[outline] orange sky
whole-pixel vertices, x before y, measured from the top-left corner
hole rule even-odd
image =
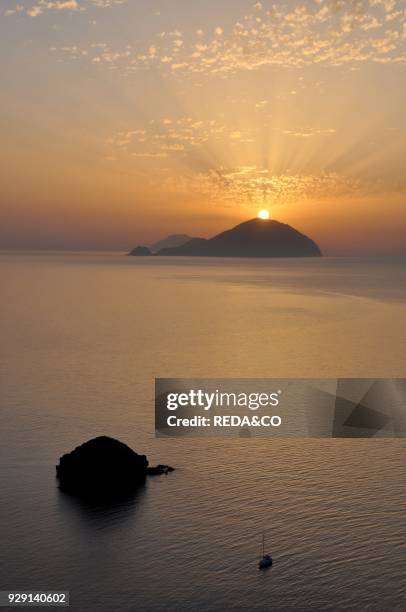
[[[138,244],[148,244],[169,233],[183,232],[207,237],[256,215],[259,208],[268,208],[273,218],[292,224],[315,239],[326,254],[404,254],[405,208],[404,36],[404,3],[394,0],[255,2],[236,0],[231,3],[152,0],[135,2],[108,0],[22,0],[17,3],[10,0],[0,22],[2,137],[0,165],[0,248],[127,249]]]

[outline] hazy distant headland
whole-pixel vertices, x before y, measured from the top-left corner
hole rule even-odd
[[[188,242],[194,239],[194,238],[186,234],[173,234],[155,243],[148,247],[149,251],[154,254],[164,249],[171,248],[176,248],[182,246]]]
[[[274,220],[256,218],[240,224],[209,239],[199,238],[193,238],[177,246],[165,247],[155,252],[144,246],[138,246],[128,254],[132,256],[183,256],[216,257],[319,257],[323,255],[317,244],[310,238],[288,225]],[[167,238],[168,243],[175,236],[171,236]],[[162,240],[159,244],[165,244],[166,240]]]

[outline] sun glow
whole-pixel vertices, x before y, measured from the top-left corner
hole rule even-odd
[[[269,211],[265,209],[263,209],[259,211],[257,215],[258,218],[264,220],[268,220],[270,217]]]

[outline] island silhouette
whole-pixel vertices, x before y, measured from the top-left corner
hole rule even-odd
[[[60,457],[56,472],[60,490],[78,497],[101,502],[124,496],[137,490],[145,481],[147,476],[153,476],[165,474],[174,471],[173,467],[162,464],[151,467],[146,456],[137,453],[123,442],[108,436],[101,436],[89,440]]]
[[[146,246],[138,246],[128,254],[134,256],[187,256],[212,257],[321,257],[322,253],[319,247],[312,239],[286,224],[273,220],[256,218],[251,220],[244,222],[209,239],[194,238],[179,246],[168,248],[163,248],[153,254]]]
[[[173,234],[155,243],[148,247],[149,251],[153,253],[157,253],[161,250],[165,248],[174,248],[182,246],[186,243],[190,241],[195,238],[185,234]]]

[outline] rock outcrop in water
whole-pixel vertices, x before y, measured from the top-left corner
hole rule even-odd
[[[151,476],[161,475],[164,474],[166,475],[171,472],[174,471],[174,468],[167,465],[162,464],[158,464],[157,466],[147,468],[147,474]]]
[[[77,447],[71,452],[62,456],[56,468],[56,472],[60,489],[71,494],[90,499],[105,499],[125,495],[135,491],[140,485],[144,483],[147,475],[166,474],[174,469],[164,465],[148,468],[149,463],[146,456],[138,454],[125,444],[111,437],[103,436],[92,439]]]

